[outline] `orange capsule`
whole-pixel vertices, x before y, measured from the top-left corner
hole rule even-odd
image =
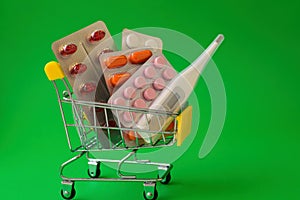
[[[135,140],[136,140],[136,136],[134,131],[128,130],[130,131],[123,131],[123,136],[125,140],[127,139],[128,140],[132,140],[130,141]]]
[[[131,53],[131,54],[129,58],[129,59],[132,64],[140,64],[144,63],[152,56],[152,52],[149,50],[141,50],[143,51],[139,51]]]
[[[136,136],[134,131],[129,131],[128,136],[129,139],[132,140],[136,140]]]
[[[165,131],[169,132],[167,131],[171,132],[174,131],[175,125],[174,119],[166,129]]]
[[[114,74],[109,80],[113,87],[115,87],[117,85],[123,84],[130,76],[131,74],[127,72],[122,73]]]
[[[165,130],[165,132],[170,132],[168,134],[164,134],[164,136],[170,136],[174,135],[172,134],[174,131],[175,125],[175,121],[173,120]]]
[[[112,68],[116,68],[121,67],[127,64],[127,57],[125,55],[122,55],[118,56],[114,56],[108,57],[105,61],[105,65],[108,66],[106,67],[110,69]]]

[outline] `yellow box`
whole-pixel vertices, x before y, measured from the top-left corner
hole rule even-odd
[[[190,134],[192,122],[192,106],[188,106],[176,119],[178,124],[177,125],[177,132],[176,134],[177,146],[181,146],[186,137]]]

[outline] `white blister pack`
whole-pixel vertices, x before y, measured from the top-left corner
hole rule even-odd
[[[133,49],[137,48],[141,48],[146,47],[151,48],[155,51],[162,51],[163,44],[161,39],[159,38],[147,35],[137,32],[128,29],[124,29],[122,33],[122,50]]]

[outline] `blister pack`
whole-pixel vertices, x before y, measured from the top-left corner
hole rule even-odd
[[[159,38],[147,35],[137,32],[128,29],[124,29],[122,33],[122,50],[132,49],[146,47],[151,48],[155,51],[160,50],[158,51],[162,51],[163,43],[162,45],[162,40]]]
[[[116,46],[106,26],[103,22],[99,21],[57,41],[52,44],[52,49],[64,72],[78,100],[106,103],[110,96],[103,75],[98,58],[101,54],[117,50]],[[106,119],[105,114],[102,109],[99,109],[89,106],[83,108],[88,120],[91,125],[106,125]],[[102,134],[103,130],[99,130],[99,134],[100,140],[104,148],[108,147],[109,143],[106,135]],[[112,114],[108,109],[107,116],[110,121],[113,120]],[[94,118],[96,114],[97,120]]]
[[[64,72],[68,79],[68,80],[72,87],[75,79],[82,74],[88,73],[90,71],[94,72],[96,67],[92,65],[96,65],[98,61],[96,56],[94,58],[89,54],[92,52],[100,54],[102,51],[105,52],[109,50],[115,51],[116,47],[106,26],[103,22],[99,21],[86,27],[57,41],[52,44],[52,49]],[[87,64],[83,63],[87,58],[91,59],[92,66],[88,66]],[[105,45],[98,45],[104,43],[105,40]]]
[[[151,105],[154,100],[159,96],[161,92],[176,75],[177,73],[161,52],[157,52],[144,64],[117,90],[113,93],[108,102],[109,103],[115,105],[119,105],[137,108],[148,109]],[[123,127],[137,127],[139,121],[141,117],[145,114],[134,112],[124,111],[126,112],[114,112],[115,117],[119,119]],[[148,143],[154,143],[160,136],[160,134],[152,134],[140,132],[138,134]],[[158,120],[154,126],[154,121],[151,123],[153,126],[142,127],[142,129],[147,130],[158,132],[164,130],[162,129],[167,127],[162,127],[158,124],[160,119],[156,119]]]
[[[138,68],[148,60],[153,54],[153,50],[148,48],[139,48],[137,49],[127,50],[102,54],[99,58],[100,62],[106,82],[107,87],[111,95],[112,94],[138,70]]]

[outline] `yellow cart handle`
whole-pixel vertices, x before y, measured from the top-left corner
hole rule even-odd
[[[64,72],[63,72],[59,63],[54,61],[50,61],[52,62],[49,62],[45,65],[44,70],[49,80],[52,81],[59,79],[63,79],[65,76]]]
[[[176,118],[178,124],[177,125],[177,132],[176,134],[177,146],[181,146],[181,145],[185,139],[190,133],[191,132],[192,118],[192,106],[188,106],[180,115]]]

